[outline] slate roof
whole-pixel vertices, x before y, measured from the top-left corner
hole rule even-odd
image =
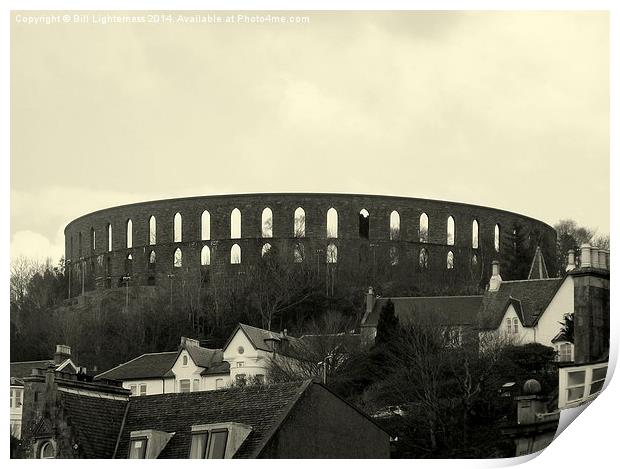
[[[232,422],[251,425],[252,431],[234,456],[236,458],[255,458],[311,383],[311,381],[273,384],[265,386],[234,387],[211,391],[168,394],[134,397],[130,399],[130,408],[122,434],[116,458],[127,458],[131,431],[148,430],[156,430],[175,433],[160,454],[158,458],[187,458],[190,451],[192,425]]]
[[[244,332],[248,339],[257,350],[261,350],[269,352],[273,351],[271,340],[281,341],[284,336],[282,334],[251,326],[240,323],[231,335],[222,349],[226,349],[226,348],[239,329],[240,329]],[[297,338],[290,336],[286,336],[288,340],[292,343],[298,340]]]
[[[10,376],[16,378],[21,378],[28,377],[32,375],[32,369],[37,368],[46,369],[49,364],[54,364],[54,360],[40,360],[36,361],[12,362],[10,364]]]
[[[481,329],[495,329],[500,326],[502,319],[509,304],[513,305],[522,324],[526,327],[533,327],[536,323],[563,282],[561,278],[508,281],[501,282],[499,289],[493,292],[489,291],[485,292],[479,316],[479,325]]]
[[[59,396],[60,402],[76,439],[82,458],[111,458],[113,454],[116,443],[122,424],[128,402],[127,400],[119,400],[100,397],[93,397],[60,391]]]
[[[178,354],[177,350],[172,352],[152,353],[144,354],[96,376],[96,379],[126,380],[131,379],[160,378],[164,376],[172,367],[177,359]]]
[[[401,324],[412,322],[432,323],[446,326],[475,325],[477,321],[477,315],[482,302],[482,295],[477,296],[449,296],[427,297],[409,297],[377,298],[372,310],[362,321],[362,326],[376,327],[382,309],[389,299],[393,302],[396,314]]]

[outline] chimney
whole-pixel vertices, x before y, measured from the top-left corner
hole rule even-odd
[[[373,288],[369,286],[366,296],[366,314],[367,314],[371,313],[374,308],[375,303],[376,299]]]
[[[499,290],[502,280],[500,273],[500,262],[496,260],[492,262],[492,275],[489,281],[489,291],[493,292]]]
[[[608,270],[607,260],[606,256],[606,252],[604,249],[600,249],[599,252],[599,268],[601,269]]]
[[[568,252],[568,260],[567,265],[565,270],[567,271],[567,272],[575,269],[576,268],[575,261],[575,251],[571,249]]]
[[[591,247],[591,252],[590,256],[591,260],[591,264],[592,268],[599,268],[599,251],[598,247],[594,246]]]
[[[585,243],[581,245],[580,252],[580,267],[583,268],[588,268],[592,267],[591,260],[591,256],[590,245],[586,243]]]
[[[69,346],[65,345],[56,345],[56,351],[54,355],[54,365],[58,365],[65,361],[66,359],[71,358],[71,349]]]
[[[181,337],[180,348],[182,348],[187,346],[191,346],[200,347],[200,341],[196,339],[186,338],[188,337]]]

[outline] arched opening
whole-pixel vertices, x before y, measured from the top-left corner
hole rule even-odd
[[[327,228],[326,230],[327,238],[338,238],[338,214],[335,208],[331,207],[327,212]]]
[[[43,443],[41,447],[40,446],[39,455],[40,459],[51,459],[55,458],[55,449],[52,442],[50,441],[46,441],[48,442]]]
[[[305,212],[303,208],[299,207],[294,211],[294,237],[300,238],[305,237]]]
[[[452,251],[449,251],[447,255],[447,257],[446,266],[447,270],[452,270],[454,267],[454,255]]]
[[[240,209],[236,208],[232,210],[230,217],[230,235],[231,239],[241,239],[241,214]]]
[[[391,246],[389,251],[390,263],[392,266],[396,266],[399,262],[399,255],[398,250],[396,246]]]
[[[449,216],[447,220],[447,233],[446,244],[450,246],[454,245],[455,243],[455,222],[453,217]]]
[[[390,240],[394,241],[400,239],[400,214],[396,211],[392,211],[390,215]]]
[[[261,232],[263,238],[271,238],[273,235],[273,217],[272,210],[268,207],[263,210],[261,218]]]
[[[429,269],[428,268],[428,252],[425,247],[420,250],[419,257],[419,267],[423,270]]]
[[[210,265],[211,261],[210,256],[210,250],[209,246],[204,245],[201,251],[201,264],[202,266],[206,266]]]
[[[369,213],[366,209],[362,209],[359,214],[359,237],[365,239],[369,239],[370,217]]]
[[[427,214],[426,213],[422,213],[420,217],[419,228],[419,238],[420,242],[424,243],[428,243],[429,237],[429,219]]]
[[[230,255],[230,263],[233,264],[241,264],[241,249],[239,245],[238,244],[234,244],[231,248]]]
[[[479,245],[479,227],[478,222],[475,218],[472,223],[472,248],[474,249],[478,249]]]
[[[302,263],[304,259],[304,248],[303,244],[297,242],[294,248],[294,262],[297,263]]]
[[[183,256],[182,252],[180,248],[176,248],[174,252],[173,265],[176,269],[182,267],[183,261]]]
[[[149,268],[154,268],[156,264],[156,255],[155,251],[151,250],[149,256]]]
[[[94,228],[91,227],[90,234],[90,240],[91,250],[94,251],[96,250],[96,233],[94,229]]]
[[[494,228],[494,247],[495,251],[499,253],[500,249],[500,225],[496,224]]]
[[[180,213],[176,213],[174,217],[174,242],[182,242],[182,217]]]
[[[210,213],[206,210],[202,212],[201,219],[201,238],[203,241],[210,240]]]
[[[132,221],[133,220],[129,219],[126,224],[126,247],[128,248],[132,248],[133,246],[133,238]]]
[[[108,252],[111,252],[112,250],[112,227],[111,223],[108,223],[107,227],[108,245]]]
[[[263,257],[268,254],[271,249],[271,245],[269,243],[265,243],[262,248],[261,251],[261,256]]]
[[[326,262],[329,264],[333,264],[337,263],[337,247],[334,243],[330,243],[327,248],[326,255]]]
[[[156,224],[156,220],[155,216],[151,216],[149,219],[149,245],[155,245],[157,241]]]

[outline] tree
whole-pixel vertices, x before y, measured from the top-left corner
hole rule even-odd
[[[388,300],[382,307],[377,324],[377,332],[375,340],[375,344],[380,345],[389,343],[398,336],[399,328],[399,320],[395,313],[395,308],[392,301]]]
[[[590,243],[595,234],[595,230],[584,227],[578,225],[576,221],[568,219],[563,219],[554,225],[554,227],[557,233],[557,241],[558,267],[559,265],[562,273],[565,270],[567,263],[568,250],[572,250],[578,252],[580,246],[585,243]]]
[[[564,316],[563,321],[560,322],[561,328],[561,332],[564,336],[566,340],[571,343],[574,343],[574,313],[565,313]]]

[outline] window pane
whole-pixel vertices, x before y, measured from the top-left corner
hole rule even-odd
[[[223,459],[225,455],[226,444],[227,440],[228,430],[224,430],[222,431],[216,431],[212,432],[209,444],[209,459]]]
[[[189,393],[190,391],[190,380],[188,379],[184,380],[180,380],[179,383],[179,389],[181,393]]]
[[[569,372],[568,375],[568,386],[572,386],[581,384],[585,383],[585,371],[577,371],[573,372]]]
[[[603,379],[605,379],[607,372],[607,367],[603,367],[601,368],[593,369],[592,372],[592,381],[597,381]]]
[[[602,388],[604,384],[604,380],[600,380],[602,381],[598,381],[591,384],[590,393],[590,395],[594,394],[600,391]]]
[[[580,387],[573,388],[568,390],[568,401],[571,401],[575,400],[580,399],[583,397],[584,391],[584,386],[580,386]]]
[[[145,459],[147,440],[145,439],[135,439],[137,440],[132,440],[130,454],[129,459]]]
[[[192,440],[191,444],[190,457],[192,459],[201,459],[205,458],[205,452],[208,433],[201,433],[192,435]]]
[[[143,396],[147,394],[147,388],[146,384],[142,384],[141,386],[140,384],[140,395]]]

